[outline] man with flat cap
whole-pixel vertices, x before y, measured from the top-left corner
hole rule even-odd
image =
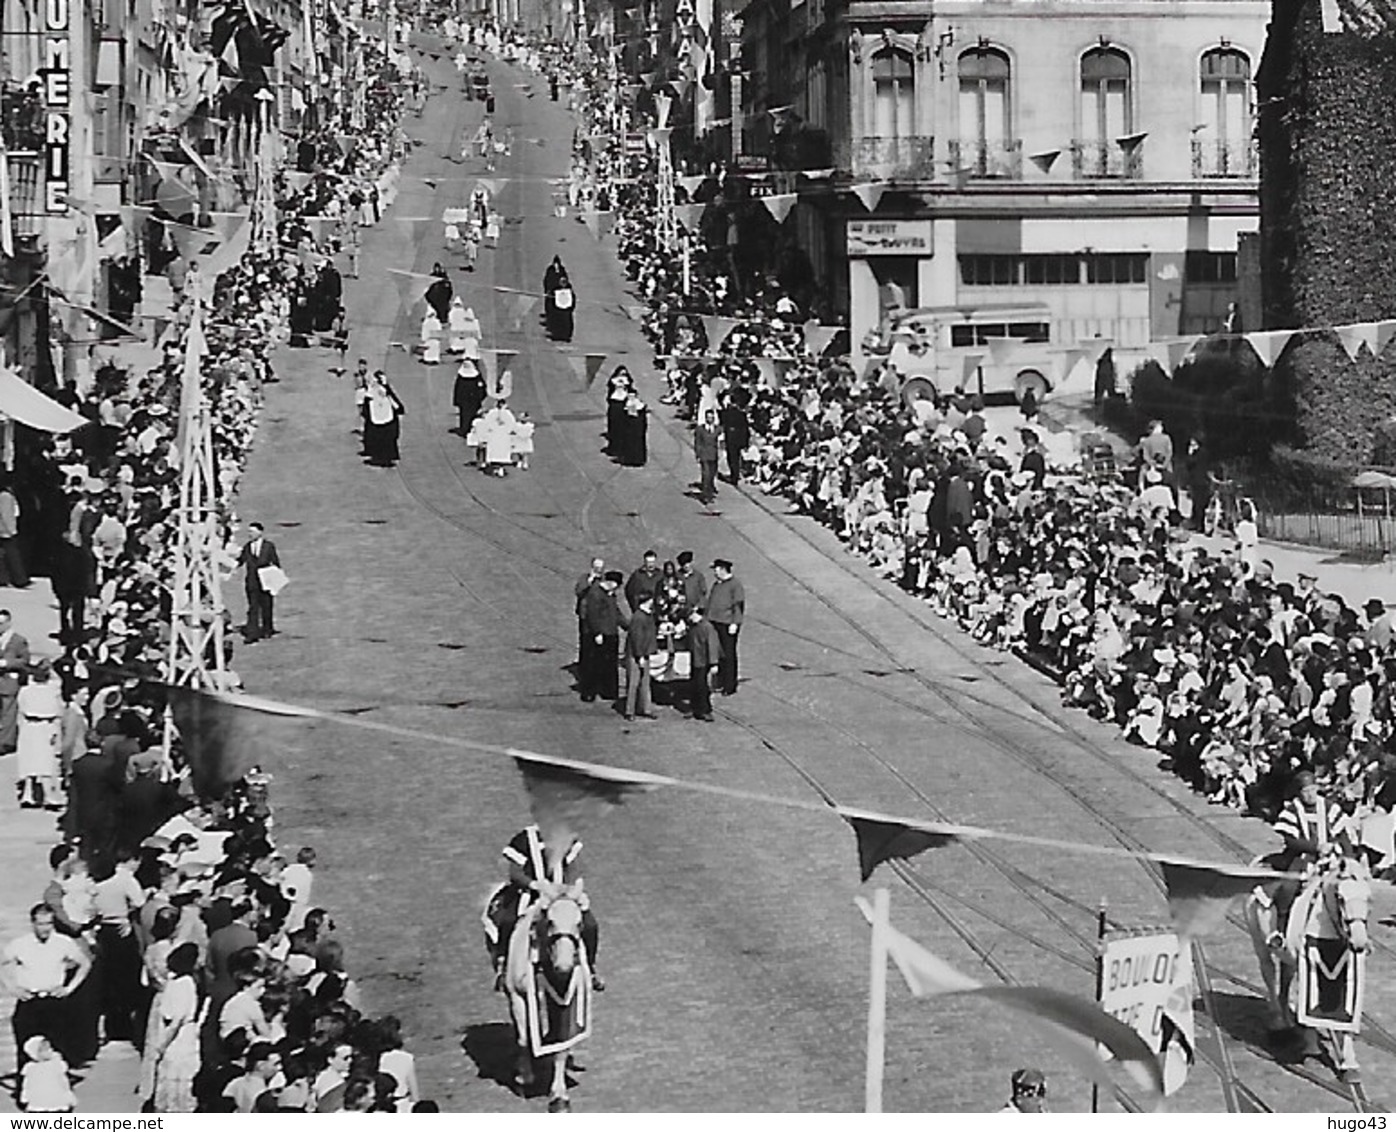
[[[718,634],[721,652],[718,660],[715,688],[721,694],[730,696],[736,693],[738,685],[738,640],[745,613],[745,595],[742,583],[733,576],[733,564],[727,559],[714,559],[712,566],[716,579],[707,598],[707,617]]]
[[[619,609],[615,596],[625,577],[620,571],[606,571],[599,583],[588,588],[582,598],[581,614],[586,634],[584,641],[586,647],[579,675],[581,698],[584,702],[593,702],[598,698],[614,702],[619,696],[619,635],[621,628],[628,627],[628,620]]]
[[[1011,1099],[997,1112],[1004,1113],[1021,1113],[1034,1114],[1047,1112],[1045,1100],[1046,1094],[1045,1074],[1038,1068],[1023,1068],[1014,1072],[1011,1078]]]

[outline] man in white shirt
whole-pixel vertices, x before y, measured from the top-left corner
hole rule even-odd
[[[57,1050],[66,1056],[69,1045],[69,1022],[65,999],[85,981],[92,963],[72,938],[55,932],[53,910],[41,902],[30,910],[31,932],[12,941],[5,949],[0,964],[6,984],[14,989],[16,998],[12,1019],[18,1072],[27,1060],[23,1046],[34,1035],[46,1036]]]

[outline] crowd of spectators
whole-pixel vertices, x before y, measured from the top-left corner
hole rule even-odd
[[[312,900],[314,851],[307,848],[288,861],[275,844],[265,776],[253,773],[218,799],[196,797],[184,773],[179,740],[164,747],[162,678],[167,654],[180,489],[180,394],[188,334],[197,303],[207,347],[201,370],[213,452],[214,538],[231,548],[235,498],[276,348],[290,340],[293,302],[322,277],[323,265],[388,203],[406,143],[399,128],[407,58],[393,48],[372,52],[366,124],[351,147],[319,146],[301,168],[279,176],[277,247],[252,247],[214,279],[186,262],[171,280],[178,302],[160,342],[161,362],[142,374],[110,364],[97,372],[90,390],[66,389],[59,395],[91,423],[28,451],[21,472],[40,508],[64,535],[51,568],[61,611],[58,715],[20,715],[19,745],[48,755],[29,758],[28,800],[60,812],[62,840],[51,852],[52,881],[31,913],[31,931],[6,947],[3,966],[18,995],[13,1022],[18,1061],[17,1100],[34,1111],[63,1111],[74,1104],[66,1073],[87,1065],[105,1042],[131,1041],[143,1054],[137,1092],[147,1111],[407,1111],[424,1106],[397,1019],[366,1017],[329,914]],[[228,689],[240,687],[230,631],[223,636]]]
[[[858,373],[847,357],[813,356],[806,346],[806,312],[767,275],[740,275],[725,248],[709,252],[698,233],[689,233],[689,257],[661,247],[654,222],[656,162],[631,156],[588,131],[577,150],[591,177],[615,184],[620,254],[648,308],[643,325],[681,415],[704,426],[715,411],[727,443],[730,478],[748,480],[836,531],[851,551],[990,646],[1022,653],[1057,676],[1066,702],[1118,723],[1132,741],[1157,750],[1165,764],[1214,802],[1272,818],[1299,769],[1312,769],[1350,811],[1390,810],[1396,799],[1396,652],[1392,613],[1377,600],[1358,610],[1304,578],[1280,582],[1260,555],[1253,516],[1242,516],[1226,545],[1188,535],[1166,434],[1146,438],[1138,467],[1126,476],[1097,477],[1076,462],[1052,464],[1029,405],[1021,423],[991,428],[981,400],[958,389],[906,401],[896,369],[877,363]],[[732,197],[726,173],[714,173],[695,193],[711,213]],[[590,112],[597,123],[616,113],[597,89]],[[711,316],[736,320],[729,334]]]

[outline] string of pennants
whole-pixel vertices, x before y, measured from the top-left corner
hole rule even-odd
[[[1298,876],[1252,866],[1204,862],[1185,855],[1102,845],[944,821],[907,817],[841,804],[767,794],[735,787],[571,759],[392,724],[253,697],[189,689],[169,689],[194,700],[196,724],[180,718],[191,710],[172,703],[196,782],[210,782],[212,766],[226,783],[235,781],[258,763],[275,736],[287,740],[285,729],[325,721],[413,741],[446,744],[486,757],[511,760],[522,777],[533,815],[549,844],[564,844],[585,824],[636,797],[666,788],[841,819],[853,832],[860,878],[867,882],[880,865],[971,842],[996,841],[1052,852],[1135,860],[1157,866],[1162,876],[1174,925],[1180,935],[1197,938],[1223,926],[1232,902],[1262,884]],[[1373,891],[1396,894],[1396,886],[1373,879]]]

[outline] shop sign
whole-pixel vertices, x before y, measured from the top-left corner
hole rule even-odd
[[[847,255],[851,257],[884,256],[930,256],[933,249],[932,220],[867,220],[848,220],[846,231]]]
[[[48,213],[66,214],[70,174],[70,120],[69,113],[71,94],[69,31],[71,14],[70,0],[44,0],[45,28],[43,55],[43,90],[46,107],[44,152],[45,164],[45,208]]]

